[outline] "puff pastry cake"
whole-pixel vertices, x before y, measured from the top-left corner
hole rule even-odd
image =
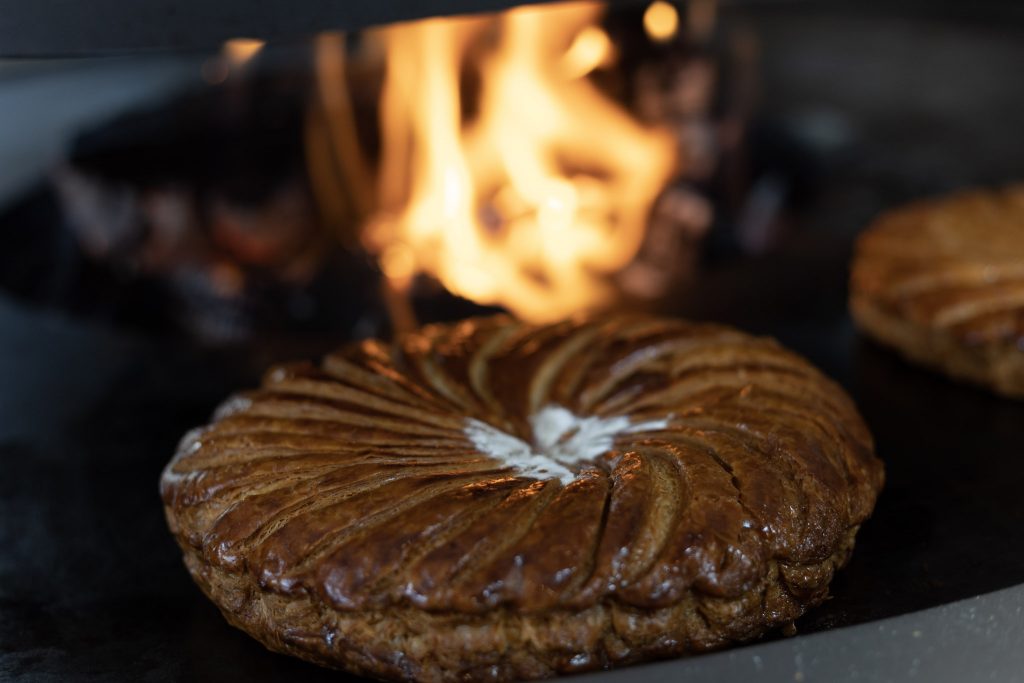
[[[1007,396],[1024,397],[1024,184],[996,190],[970,190],[937,199],[919,202],[882,214],[859,238],[852,267],[850,302],[852,315],[860,328],[879,341],[893,347],[912,360],[940,370],[956,378],[973,381]]]
[[[167,519],[194,579],[230,622],[275,650],[379,679],[428,681],[529,679],[699,652],[756,637],[825,600],[833,573],[849,559],[858,527],[869,516],[884,477],[869,433],[845,392],[802,359],[773,342],[718,326],[632,315],[535,326],[501,316],[428,327],[390,343],[365,340],[312,363],[273,368],[260,388],[228,399],[209,425],[187,434],[161,480]]]

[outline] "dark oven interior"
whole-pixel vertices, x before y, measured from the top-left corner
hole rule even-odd
[[[452,290],[434,273],[410,269],[403,254],[366,238],[367,225],[386,208],[378,178],[386,164],[379,109],[385,75],[375,41],[357,31],[315,37],[233,42],[222,47],[56,61],[8,60],[0,63],[0,140],[9,159],[0,177],[0,410],[0,607],[4,673],[100,676],[260,680],[338,676],[271,654],[224,624],[189,581],[160,513],[155,481],[182,432],[203,422],[226,393],[255,383],[270,362],[316,355],[348,340],[520,305]],[[1024,521],[1024,420],[1020,406],[918,369],[858,336],[846,311],[846,277],[853,238],[879,210],[899,202],[964,186],[1003,183],[1021,174],[1024,93],[1016,78],[1024,58],[1024,18],[1013,3],[693,2],[676,6],[681,25],[663,41],[644,26],[647,4],[617,3],[595,22],[616,56],[587,75],[593,89],[643,123],[667,126],[680,161],[653,195],[637,255],[612,275],[614,295],[605,303],[727,323],[777,337],[845,385],[865,415],[887,467],[888,484],[849,567],[836,578],[832,599],[796,624],[802,634],[888,617],[1024,583],[1024,547],[1013,541]],[[487,91],[489,75],[468,58],[457,76],[461,92]],[[515,218],[491,201],[498,231]],[[574,171],[607,180],[581,162]]]

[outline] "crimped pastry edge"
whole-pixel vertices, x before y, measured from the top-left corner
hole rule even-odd
[[[498,609],[479,615],[460,613],[434,613],[412,607],[354,611],[337,610],[310,592],[287,595],[265,589],[247,572],[234,572],[207,563],[198,551],[176,534],[188,570],[205,595],[218,606],[226,620],[273,651],[297,657],[316,664],[383,680],[400,680],[434,683],[454,681],[514,681],[611,668],[645,661],[691,655],[758,638],[773,629],[789,623],[828,598],[828,588],[835,572],[849,561],[859,524],[850,528],[835,553],[819,563],[787,566],[772,559],[761,583],[736,598],[717,598],[692,591],[672,606],[647,610],[627,607],[609,600],[583,610],[550,610],[534,614]],[[164,508],[172,529],[176,528],[172,510]]]

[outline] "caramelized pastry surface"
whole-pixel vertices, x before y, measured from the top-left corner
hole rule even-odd
[[[964,191],[942,198],[919,202],[882,214],[858,240],[851,278],[851,310],[860,328],[916,361],[944,370],[948,374],[986,385],[1000,393],[1024,397],[1024,184],[997,190]]]
[[[195,578],[231,621],[275,649],[378,677],[427,680],[531,678],[696,651],[751,637],[794,618],[826,597],[831,573],[847,559],[857,527],[869,516],[884,475],[869,433],[847,395],[810,365],[774,342],[721,327],[631,315],[534,327],[502,316],[427,327],[392,344],[368,341],[340,350],[316,365],[298,364],[272,369],[259,389],[235,396],[221,407],[212,424],[188,434],[161,478],[167,517]]]

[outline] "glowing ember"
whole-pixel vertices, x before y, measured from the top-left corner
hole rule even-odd
[[[598,3],[519,8],[492,18],[435,19],[386,27],[374,34],[386,47],[387,67],[380,112],[382,147],[379,198],[381,209],[364,236],[370,248],[380,255],[382,270],[400,288],[418,271],[436,276],[449,290],[483,304],[501,304],[528,320],[545,320],[600,306],[615,293],[607,278],[630,264],[641,244],[651,205],[671,175],[675,164],[675,142],[669,134],[643,127],[595,87],[585,76],[615,58],[612,43],[596,22],[602,10]],[[479,64],[476,80],[460,77]]]
[[[261,40],[249,38],[235,38],[227,41],[223,44],[222,50],[232,65],[237,67],[243,65],[254,57],[264,47],[265,42]]]
[[[644,28],[650,38],[657,42],[667,42],[671,40],[677,35],[679,26],[679,17],[678,12],[674,6],[663,0],[656,0],[646,8],[643,18]]]

